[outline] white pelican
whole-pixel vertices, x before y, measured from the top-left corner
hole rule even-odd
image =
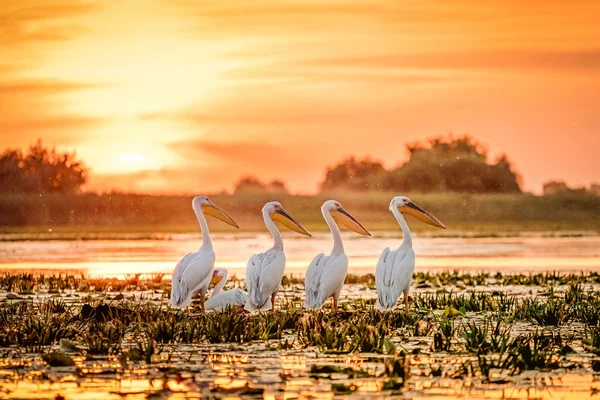
[[[405,311],[408,312],[408,295],[415,266],[415,254],[412,247],[412,240],[410,231],[403,214],[409,214],[426,223],[441,228],[446,229],[444,225],[432,214],[415,204],[408,197],[398,196],[392,199],[389,207],[400,225],[404,235],[403,243],[395,250],[391,251],[389,247],[383,250],[376,267],[376,285],[377,295],[376,308],[382,310],[394,308],[400,294],[404,294]]]
[[[249,296],[248,302],[244,305],[246,310],[250,311],[270,309],[274,310],[274,302],[275,296],[280,287],[284,272],[286,259],[283,249],[283,241],[280,233],[274,221],[279,222],[290,229],[296,232],[308,236],[312,235],[283,208],[281,204],[277,202],[269,202],[263,207],[262,212],[264,221],[274,240],[274,246],[265,252],[253,255],[248,262],[246,272],[246,284]]]
[[[210,282],[216,281],[216,285],[205,304],[206,310],[223,311],[229,307],[236,308],[240,306],[243,307],[246,303],[248,299],[248,293],[240,288],[236,288],[220,292],[226,283],[228,273],[226,269],[222,268],[215,268],[213,274],[213,278]]]
[[[363,235],[371,236],[363,225],[354,218],[342,207],[340,203],[334,200],[327,200],[321,208],[321,212],[331,231],[334,243],[332,253],[328,257],[321,253],[316,256],[308,267],[305,278],[305,308],[320,309],[328,298],[333,297],[333,308],[336,312],[338,308],[337,301],[344,283],[347,271],[348,263],[348,259],[344,251],[341,233],[336,221],[340,223],[353,231]]]
[[[239,226],[222,209],[217,206],[206,196],[198,196],[193,199],[192,205],[201,229],[203,243],[199,250],[193,253],[189,253],[180,260],[173,273],[170,305],[176,308],[180,308],[189,306],[191,300],[196,294],[200,293],[201,305],[202,312],[205,311],[204,297],[207,292],[209,283],[213,275],[215,256],[206,219],[204,214],[211,215],[224,222],[239,229]]]

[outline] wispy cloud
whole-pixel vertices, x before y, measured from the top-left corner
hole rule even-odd
[[[102,88],[110,86],[106,84],[89,83],[81,82],[72,82],[59,80],[41,79],[12,79],[10,80],[0,80],[0,95],[14,96],[27,95],[32,95],[34,98],[40,96],[51,96],[63,93],[89,89]]]
[[[328,58],[313,60],[306,63],[311,66],[336,66],[341,68],[390,69],[482,69],[490,70],[513,69],[554,69],[558,70],[571,69],[600,69],[600,48],[595,49],[551,51],[539,50],[501,50],[449,52],[442,52],[403,54],[387,54],[363,57],[346,57]]]
[[[0,120],[3,143],[10,146],[23,146],[39,138],[43,138],[52,142],[64,144],[73,144],[82,142],[84,138],[81,132],[87,128],[97,126],[107,122],[107,118],[103,117],[75,114],[63,110],[61,96],[68,95],[81,91],[105,87],[106,86],[81,82],[74,82],[55,80],[31,79],[9,79],[0,80],[0,114],[4,116]]]
[[[299,156],[303,147],[301,144],[274,144],[268,141],[258,141],[250,142],[246,141],[226,142],[220,142],[215,140],[197,139],[192,139],[173,143],[168,147],[190,160],[198,160],[199,156],[208,157],[214,160],[216,165],[236,165],[240,166],[245,165],[252,169],[259,170],[270,168],[279,167],[285,164],[301,162],[304,158]]]
[[[76,2],[49,0],[51,1],[29,0],[21,0],[23,1],[4,3],[0,9],[0,46],[17,45],[33,41],[60,41],[72,39],[80,32],[81,26],[74,22],[77,18],[98,8],[97,4],[90,2]]]

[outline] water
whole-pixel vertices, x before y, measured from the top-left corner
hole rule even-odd
[[[159,273],[170,274],[181,256],[198,249],[201,243],[200,234],[172,234],[160,240],[104,240],[82,241],[17,241],[0,243],[0,271],[81,271],[91,276],[122,277],[127,274],[140,273],[144,274]],[[540,234],[533,236],[506,238],[450,238],[414,237],[413,245],[417,255],[417,269],[424,270],[454,269],[475,271],[536,272],[551,270],[566,271],[600,271],[600,236],[574,237],[556,237]],[[213,243],[217,258],[216,266],[225,268],[243,279],[247,260],[252,254],[266,250],[273,244],[269,234],[240,234],[213,234]],[[349,273],[362,274],[373,272],[380,253],[386,247],[396,248],[402,241],[397,232],[384,233],[367,238],[351,234],[344,234],[345,249],[350,261]],[[328,253],[332,245],[329,233],[318,233],[312,238],[306,238],[295,235],[284,235],[288,274],[302,275],[313,257],[320,252]]]
[[[541,330],[556,333],[571,340],[576,353],[565,355],[564,366],[575,361],[577,368],[537,369],[512,376],[506,371],[497,370],[491,374],[492,382],[464,374],[462,364],[476,363],[476,356],[464,352],[458,338],[451,352],[437,352],[432,349],[433,335],[417,336],[407,331],[394,334],[391,339],[399,349],[406,349],[410,357],[410,380],[400,393],[382,390],[386,378],[382,377],[385,355],[371,353],[327,354],[295,344],[293,348],[276,350],[278,340],[247,343],[160,345],[150,364],[139,362],[123,367],[115,356],[85,356],[79,353],[73,356],[75,367],[50,367],[42,361],[39,353],[29,353],[23,348],[0,348],[0,398],[54,399],[59,395],[69,399],[131,399],[236,398],[289,399],[332,398],[333,385],[351,385],[356,391],[348,395],[352,398],[388,398],[447,399],[460,397],[478,399],[506,398],[519,399],[592,399],[600,390],[599,375],[591,370],[591,360],[596,357],[585,349],[582,342],[584,326],[579,322],[558,326],[542,327],[520,320],[512,328],[513,335]],[[600,271],[600,236],[578,237],[553,237],[537,235],[512,238],[435,238],[419,236],[414,238],[418,269],[436,271],[447,269],[514,272],[573,271]],[[26,241],[0,242],[0,271],[80,271],[92,276],[110,277],[136,273],[170,273],[178,260],[185,254],[198,248],[201,241],[200,235],[171,235],[163,240]],[[267,234],[214,234],[213,238],[218,266],[228,268],[242,279],[247,258],[252,254],[267,249],[272,243]],[[372,239],[345,234],[345,245],[350,261],[349,273],[360,274],[372,272],[382,249],[397,246],[401,240],[395,233],[377,233]],[[332,245],[329,235],[324,233],[308,239],[290,235],[284,238],[288,262],[287,273],[302,275],[314,254],[328,251]],[[115,293],[91,292],[50,294],[42,291],[34,294],[21,294],[18,300],[8,300],[0,294],[0,303],[6,305],[13,301],[38,301],[59,296],[66,302],[79,301],[89,302],[114,301]],[[535,296],[547,287],[486,285],[464,289],[479,291],[501,291],[517,296]],[[367,376],[352,377],[338,373],[316,378],[310,370],[313,365],[333,365],[367,372]],[[374,299],[374,290],[357,285],[346,285],[341,299],[346,302],[359,298]],[[127,299],[134,293],[138,299],[164,304],[165,294],[162,290],[125,292]],[[482,319],[486,313],[471,312],[455,321],[457,325]],[[292,285],[278,296],[302,297],[302,287]],[[436,292],[438,288],[415,288],[413,296]],[[443,365],[442,376],[432,376],[429,371]],[[63,350],[58,342],[42,351]],[[586,291],[598,291],[597,285],[583,285]],[[432,312],[438,321],[444,311],[440,309]],[[124,346],[135,346],[134,342],[124,341]],[[291,343],[296,335],[287,333]],[[251,388],[254,394],[247,393],[244,388]],[[565,287],[556,289],[559,294]]]

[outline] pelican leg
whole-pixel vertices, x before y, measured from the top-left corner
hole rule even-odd
[[[338,301],[337,297],[334,296],[333,299],[333,311],[336,312],[338,311]]]
[[[404,293],[404,301],[405,309],[405,313],[408,313],[409,312],[408,299],[408,294],[406,293]]]
[[[202,294],[200,298],[201,306],[201,314],[204,314],[205,312],[205,296],[203,295]]]
[[[274,293],[271,295],[271,299],[272,305],[271,311],[274,311],[275,307],[275,299],[276,293]]]

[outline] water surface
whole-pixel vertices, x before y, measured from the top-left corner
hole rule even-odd
[[[0,271],[37,271],[64,270],[80,271],[93,276],[119,277],[134,273],[161,273],[170,274],[176,264],[183,255],[197,250],[201,244],[201,236],[197,234],[173,234],[159,240],[30,241],[17,241],[0,243]],[[493,270],[519,272],[555,270],[562,271],[600,271],[600,236],[574,237],[552,237],[545,235],[507,238],[453,238],[413,237],[413,246],[417,254],[417,268],[423,270],[455,269],[476,271]],[[216,266],[227,268],[242,279],[247,261],[252,254],[266,250],[273,244],[269,234],[213,234],[213,243],[217,258]],[[359,274],[372,273],[382,250],[386,247],[396,248],[401,242],[398,232],[376,233],[373,237],[362,237],[348,233],[344,234],[345,249],[350,261],[349,273]],[[315,254],[330,252],[332,242],[329,233],[318,233],[312,238],[306,238],[295,235],[285,235],[284,242],[287,259],[286,273],[302,275]]]

